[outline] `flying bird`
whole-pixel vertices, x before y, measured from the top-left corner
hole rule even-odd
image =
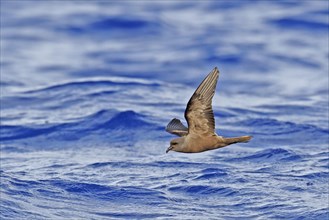
[[[191,97],[187,105],[185,112],[185,118],[188,124],[188,128],[184,126],[180,120],[176,118],[172,119],[166,127],[166,131],[179,137],[172,140],[171,139],[170,146],[165,152],[173,151],[185,153],[197,153],[220,148],[233,144],[241,142],[248,142],[253,136],[244,136],[227,138],[217,135],[215,131],[215,123],[214,114],[212,108],[212,99],[214,95],[219,75],[219,71],[217,67],[215,67],[202,82]]]

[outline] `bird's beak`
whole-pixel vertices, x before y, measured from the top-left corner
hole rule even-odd
[[[171,146],[167,148],[169,149],[166,150],[166,154],[167,153],[174,148]]]

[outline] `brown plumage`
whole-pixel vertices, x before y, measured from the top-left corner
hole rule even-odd
[[[181,137],[171,140],[170,145],[166,152],[172,151],[188,153],[196,153],[219,148],[227,146],[231,144],[242,142],[247,142],[253,137],[249,136],[245,136],[229,138],[218,136],[215,132],[215,122],[212,107],[212,99],[215,93],[217,83],[219,75],[220,74],[216,66],[202,82],[191,97],[187,105],[185,112],[185,118],[188,124],[188,129],[183,125],[180,120],[175,118],[170,121],[166,128],[167,132],[180,136]]]

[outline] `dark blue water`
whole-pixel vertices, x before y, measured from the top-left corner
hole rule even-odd
[[[135,2],[131,1],[1,1],[1,186],[0,219],[6,219],[249,219],[329,219],[329,192],[328,69],[328,6],[328,1],[180,1]],[[164,153],[172,136],[164,131],[166,124],[174,117],[182,119],[186,103],[199,83],[217,65],[221,73],[213,103],[217,132],[224,136],[253,135],[254,139],[247,144],[237,144],[222,149],[196,154]]]

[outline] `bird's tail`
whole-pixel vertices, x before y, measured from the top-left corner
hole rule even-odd
[[[226,144],[228,145],[242,142],[249,142],[251,140],[252,136],[242,136],[238,137],[226,138],[224,139]]]

